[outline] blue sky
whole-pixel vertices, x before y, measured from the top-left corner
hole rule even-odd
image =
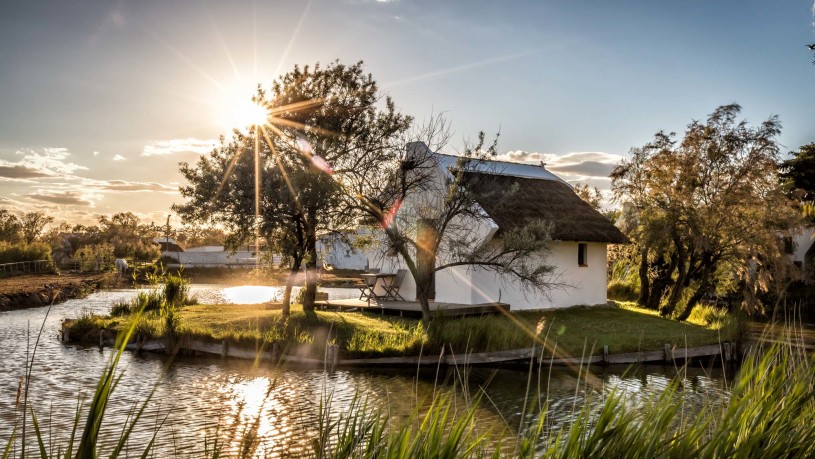
[[[500,148],[509,159],[547,162],[550,169],[571,181],[608,187],[604,174],[633,146],[643,145],[658,130],[680,131],[693,119],[703,118],[717,106],[735,101],[744,107],[744,117],[755,123],[778,114],[784,127],[780,140],[788,151],[815,140],[815,58],[803,45],[815,42],[812,1],[682,2],[471,1],[345,0],[226,2],[181,0],[125,2],[4,2],[0,9],[0,206],[17,210],[42,210],[68,221],[92,221],[100,214],[131,210],[148,219],[163,220],[178,197],[178,161],[192,161],[229,130],[233,105],[250,96],[255,83],[265,85],[297,64],[362,61],[402,111],[419,119],[444,111],[456,132],[447,152],[454,152],[479,131],[501,132]]]

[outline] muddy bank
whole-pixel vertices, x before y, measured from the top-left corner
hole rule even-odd
[[[0,311],[6,311],[26,308],[39,307],[62,302],[70,299],[84,297],[100,288],[120,286],[122,282],[126,282],[113,273],[91,274],[64,274],[26,275],[0,279]]]

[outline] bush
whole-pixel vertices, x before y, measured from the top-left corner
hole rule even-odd
[[[639,294],[638,288],[628,283],[618,282],[612,282],[608,285],[607,294],[608,299],[620,301],[637,301]]]
[[[11,263],[40,260],[48,261],[47,266],[48,272],[55,272],[56,268],[52,260],[50,245],[40,242],[36,242],[29,244],[13,244],[6,242],[0,242],[0,264],[7,263]]]
[[[108,243],[94,244],[83,246],[74,253],[74,259],[79,263],[80,271],[85,272],[100,272],[112,270],[114,267],[114,249],[112,245]]]
[[[165,300],[172,305],[179,305],[192,304],[195,302],[188,296],[189,292],[189,282],[178,274],[176,275],[169,275],[164,279],[163,295]]]
[[[112,316],[121,316],[130,314],[131,310],[131,306],[130,302],[117,302],[112,306],[110,314]]]

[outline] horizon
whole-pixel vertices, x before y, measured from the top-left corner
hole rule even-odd
[[[735,102],[743,106],[742,117],[754,125],[778,114],[784,127],[779,138],[783,154],[815,141],[814,92],[805,90],[815,79],[813,56],[804,45],[815,42],[814,7],[810,0],[777,5],[764,2],[666,5],[637,1],[598,5],[521,2],[497,5],[490,2],[454,2],[442,4],[406,0],[288,1],[265,4],[245,2],[238,6],[188,1],[164,5],[38,2],[5,5],[0,20],[0,106],[0,207],[13,211],[40,211],[70,223],[96,223],[99,216],[131,211],[145,222],[165,222],[172,203],[180,202],[178,162],[195,160],[235,126],[257,83],[264,87],[296,65],[363,60],[384,94],[392,96],[399,110],[419,120],[443,112],[454,128],[454,140],[442,153],[455,154],[481,130],[489,136],[500,131],[500,160],[540,164],[572,184],[583,183],[609,191],[608,172],[633,148],[648,142],[658,130],[681,132],[693,120],[703,119],[718,106]]]

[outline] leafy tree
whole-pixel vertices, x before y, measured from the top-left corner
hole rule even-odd
[[[809,219],[811,223],[815,223],[815,143],[811,143],[800,147],[799,151],[791,152],[792,158],[781,162],[780,167],[781,172],[780,176],[782,181],[793,199],[800,201],[802,210]]]
[[[139,260],[152,260],[159,257],[159,249],[152,239],[158,235],[148,224],[142,224],[140,219],[131,212],[116,213],[110,217],[104,216],[100,217],[99,230],[102,242],[110,243],[114,248],[114,255],[118,258],[133,258]]]
[[[139,260],[154,260],[160,256],[158,246],[153,243],[153,238],[158,235],[152,225],[142,223],[138,217],[130,212],[115,214],[111,216],[101,216],[98,225],[76,225],[70,230],[71,234],[64,239],[57,234],[48,235],[53,246],[74,254],[83,247],[93,245],[110,244],[115,258],[133,258]],[[67,227],[60,225],[61,231],[67,232]],[[70,247],[64,247],[66,239]]]
[[[102,243],[100,244],[92,244],[86,245],[77,250],[74,255],[74,259],[79,262],[79,267],[82,272],[100,272],[112,270],[114,266],[115,250],[113,246],[109,243]]]
[[[391,249],[399,255],[415,280],[418,299],[425,322],[431,319],[429,302],[433,295],[435,273],[458,266],[464,266],[492,271],[511,281],[516,281],[531,291],[545,292],[551,287],[550,278],[553,268],[545,263],[550,241],[548,223],[534,220],[517,230],[503,231],[500,237],[485,238],[484,228],[488,217],[478,204],[487,200],[503,205],[509,205],[521,196],[522,190],[501,188],[495,185],[491,163],[484,161],[496,156],[496,142],[485,146],[483,133],[479,135],[478,142],[458,157],[445,173],[440,173],[438,164],[443,164],[441,156],[437,152],[448,139],[447,125],[441,117],[435,117],[418,133],[407,136],[423,142],[414,142],[396,150],[363,168],[363,172],[346,178],[357,199],[357,209],[378,225]]]
[[[586,184],[575,184],[574,189],[575,193],[584,201],[591,205],[596,211],[601,211],[603,198],[601,191],[597,187],[591,188]]]
[[[25,243],[30,244],[37,240],[42,233],[46,225],[50,224],[54,221],[54,217],[48,216],[41,212],[29,212],[22,215],[20,222],[21,229]]]
[[[22,237],[22,228],[19,219],[12,213],[4,209],[0,209],[0,241],[12,243],[16,243],[20,241]]]
[[[784,256],[780,236],[795,224],[796,216],[778,181],[777,163],[779,148],[776,139],[780,131],[780,124],[776,116],[755,127],[737,119],[742,107],[733,104],[717,108],[704,122],[694,121],[688,126],[682,139],[677,141],[676,135],[659,132],[649,144],[632,150],[632,157],[622,162],[612,174],[612,189],[617,200],[623,204],[628,235],[639,248],[640,305],[659,310],[665,316],[673,315],[683,301],[685,305],[677,318],[687,320],[695,305],[707,295],[726,290],[741,296],[743,307],[752,312],[759,308],[758,292],[786,282],[788,260]]]
[[[190,224],[175,228],[171,232],[171,236],[180,244],[185,247],[214,246],[223,246],[228,236],[223,229],[212,226],[194,224]],[[162,234],[165,228],[157,227],[156,232]]]
[[[399,114],[389,97],[382,98],[372,77],[364,73],[362,61],[349,67],[335,62],[323,68],[319,65],[295,68],[274,82],[269,93],[259,88],[256,100],[269,110],[268,123],[245,134],[236,131],[230,143],[225,142],[208,156],[202,157],[194,167],[183,163],[180,171],[191,184],[180,189],[187,202],[174,208],[188,221],[211,222],[224,225],[232,235],[232,242],[250,239],[256,232],[291,261],[292,275],[304,267],[307,279],[302,303],[306,311],[313,309],[317,282],[317,234],[329,232],[337,233],[356,225],[356,215],[350,206],[343,176],[357,170],[363,163],[381,155],[390,145],[391,139],[410,125],[410,118]],[[259,218],[255,219],[254,188],[255,173],[252,157],[256,148],[259,152],[261,200]]]

